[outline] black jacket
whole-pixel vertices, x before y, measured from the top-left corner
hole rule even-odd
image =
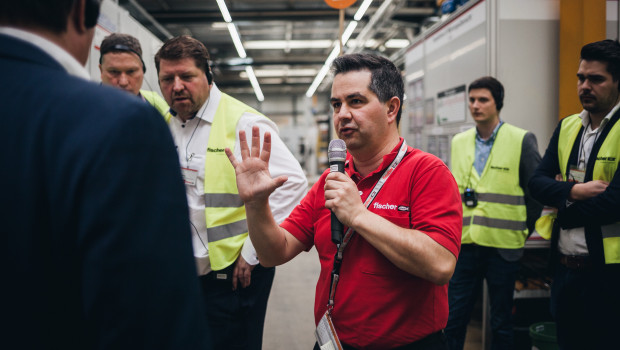
[[[208,349],[208,330],[193,258],[186,200],[177,157],[170,133],[160,114],[148,104],[124,92],[71,76],[50,56],[30,43],[0,34],[0,99],[2,110],[0,118],[0,183],[3,187],[0,199],[1,263],[2,289],[0,297],[3,325],[0,335],[4,347],[26,349]]]
[[[556,253],[559,233],[559,228],[567,229],[579,227],[584,227],[585,231],[586,241],[590,255],[595,265],[604,265],[603,245],[602,241],[601,226],[620,221],[620,166],[606,190],[602,193],[590,199],[575,202],[569,206],[566,205],[569,194],[574,183],[559,181],[555,181],[555,176],[560,173],[560,166],[558,158],[558,140],[562,122],[561,120],[554,132],[544,156],[529,183],[530,192],[535,199],[545,205],[558,208],[558,215],[552,235],[552,251]],[[592,180],[593,169],[596,156],[603,142],[611,129],[620,117],[620,111],[617,111],[612,117],[599,136],[593,147],[586,169],[585,182]],[[579,148],[582,132],[580,132],[572,147],[568,164],[577,164]],[[568,165],[565,169],[571,169]]]

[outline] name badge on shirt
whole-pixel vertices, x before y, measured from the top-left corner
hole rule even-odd
[[[338,337],[329,311],[327,310],[319,322],[316,329],[315,334],[320,350],[341,350],[343,349]]]
[[[182,175],[184,182],[184,184],[193,186],[196,185],[198,174],[198,170],[189,168],[185,168],[181,167]]]
[[[585,179],[585,170],[583,169],[579,169],[575,166],[571,166],[570,169],[569,175],[568,182],[583,183]]]

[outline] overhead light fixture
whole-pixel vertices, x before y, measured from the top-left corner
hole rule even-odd
[[[408,47],[410,43],[409,40],[405,39],[391,39],[385,42],[385,46],[388,48],[401,48]]]
[[[222,30],[227,28],[227,23],[225,22],[214,22],[211,24],[211,28],[215,30]]]
[[[333,61],[338,55],[340,52],[340,45],[338,41],[334,41],[334,47],[332,51],[326,60],[323,66],[319,72],[316,76],[313,82],[306,93],[307,98],[312,96],[327,74]],[[343,33],[342,40],[342,45],[344,46],[352,34],[356,27],[358,23],[357,21],[353,21],[349,23],[346,29]]]
[[[225,21],[228,23],[232,22],[232,19],[230,15],[224,0],[216,0],[219,8]]]
[[[361,20],[366,11],[370,5],[372,1],[373,0],[365,0],[362,4],[358,9],[354,16],[354,20],[357,21]],[[218,0],[218,4],[219,2],[221,0]]]
[[[227,26],[232,40],[240,58],[243,59],[247,57],[247,55],[243,46],[240,36],[234,23],[232,23],[232,19],[226,5],[224,0],[216,0],[224,20],[227,22]],[[264,96],[261,90],[257,79],[255,75],[252,67],[248,65],[245,69],[248,75],[248,77],[256,95],[257,99],[262,102],[264,100]]]
[[[262,78],[261,81],[263,85],[281,85],[284,81],[284,79],[282,78]]]
[[[252,67],[251,66],[247,66],[246,68],[246,72],[253,88],[256,96],[259,101],[264,101],[264,96],[260,88],[259,84],[255,75]]]
[[[233,23],[228,23],[228,29],[233,42],[236,49],[240,58],[245,58],[248,56],[247,55],[243,46],[235,24]]]
[[[358,23],[357,21],[351,21],[343,33],[342,38],[342,45],[344,46],[347,42],[353,33]]]
[[[313,76],[317,74],[317,69],[258,69],[254,71],[255,75],[262,78],[267,77],[308,77]],[[241,72],[240,77],[244,78],[248,77],[245,72]]]
[[[326,60],[323,66],[306,92],[306,97],[312,97],[315,92],[327,74],[333,61],[338,55],[340,52],[340,44],[337,39],[334,44],[334,48]],[[353,33],[358,24],[358,22],[364,15],[373,0],[365,0],[358,9],[354,16],[354,21],[351,21],[343,33],[341,39],[343,48]]]
[[[239,66],[243,65],[243,66],[247,65],[251,65],[253,63],[253,59],[248,57],[244,58],[239,57],[237,58],[231,58],[224,62],[230,66]]]
[[[316,48],[321,49],[330,47],[333,41],[331,40],[258,40],[254,41],[245,41],[244,47],[248,49],[259,49],[263,50],[268,49],[276,49],[280,50],[289,49],[311,49]]]
[[[328,57],[326,61],[321,69],[315,78],[313,82],[307,91],[306,94],[307,97],[312,97],[316,90],[323,80],[327,74],[330,68],[330,66],[333,61],[338,55],[340,51],[339,45],[336,45]]]

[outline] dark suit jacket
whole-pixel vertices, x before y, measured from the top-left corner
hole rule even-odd
[[[529,183],[530,190],[533,197],[545,205],[558,208],[558,216],[554,226],[552,241],[552,252],[556,251],[559,234],[559,228],[569,229],[579,227],[584,227],[586,241],[590,255],[596,265],[602,268],[604,261],[602,235],[600,226],[620,221],[620,166],[606,190],[602,193],[588,200],[578,201],[567,207],[566,202],[574,183],[555,180],[555,176],[561,172],[558,156],[558,142],[562,121],[560,121],[551,139],[542,161],[538,167]],[[596,155],[610,130],[620,117],[620,112],[616,112],[599,136],[592,149],[586,169],[584,182],[591,181]],[[578,154],[582,133],[580,132],[572,147],[568,165],[577,164]],[[552,254],[552,264],[556,259]],[[567,171],[571,168],[567,166]]]
[[[0,202],[0,227],[2,239],[2,281],[0,342],[8,348],[33,349],[209,349],[206,320],[194,264],[186,200],[175,149],[167,127],[157,111],[139,99],[121,91],[69,76],[57,62],[40,49],[26,42],[0,35],[0,99],[2,111],[0,118],[0,183],[3,187]]]

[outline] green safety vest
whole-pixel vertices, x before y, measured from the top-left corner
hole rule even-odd
[[[601,180],[609,182],[613,179],[615,173],[620,159],[620,123],[615,123],[603,142],[596,156],[592,176],[592,180]],[[561,172],[564,181],[566,181],[566,174],[571,151],[575,141],[583,125],[578,113],[567,117],[562,122],[558,142],[558,159]],[[601,228],[603,240],[604,254],[606,264],[613,264],[620,263],[620,232],[608,232],[603,225]]]
[[[161,97],[155,91],[140,90],[140,93],[143,98],[159,111],[162,116],[164,116],[165,120],[168,122],[171,116],[169,112],[169,107],[165,100]]]
[[[212,270],[216,271],[224,269],[235,262],[248,235],[245,207],[238,193],[235,171],[225,153],[225,147],[234,150],[236,138],[236,127],[242,115],[247,112],[263,116],[250,107],[222,92],[221,98],[215,114],[209,137],[205,159],[204,186],[205,214],[208,239],[209,258]]]
[[[478,174],[474,166],[476,129],[473,128],[454,136],[452,143],[452,171],[462,195],[468,186],[476,191],[478,198],[477,207],[469,208],[463,202],[463,229],[461,242],[465,244],[474,243],[479,245],[500,248],[515,249],[523,247],[528,234],[526,222],[527,214],[525,203],[524,194],[519,182],[519,172],[521,152],[523,139],[527,131],[505,123],[497,131],[496,138],[482,174]]]

